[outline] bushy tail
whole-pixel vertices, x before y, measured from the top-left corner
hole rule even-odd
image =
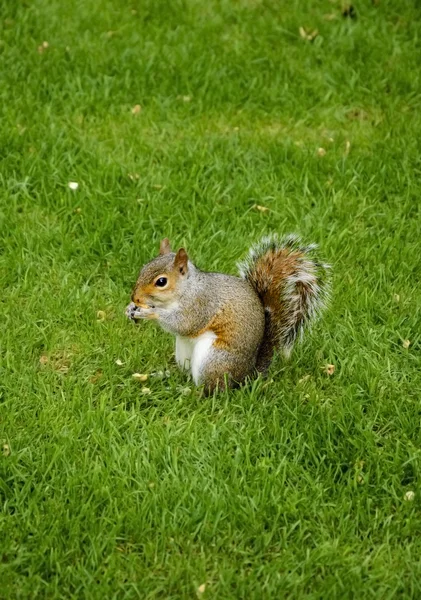
[[[247,258],[239,264],[240,275],[252,285],[261,299],[265,309],[265,335],[258,354],[257,367],[258,371],[265,371],[269,366],[275,349],[280,349],[288,356],[292,350],[295,340],[302,337],[305,327],[314,320],[325,305],[328,297],[328,265],[319,261],[316,255],[316,244],[304,246],[296,235],[290,235],[283,238],[272,236],[263,238],[259,243],[252,247]]]

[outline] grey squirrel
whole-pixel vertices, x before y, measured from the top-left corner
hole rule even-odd
[[[277,348],[288,356],[297,338],[301,337],[306,326],[313,321],[325,304],[328,294],[328,266],[316,258],[316,245],[303,246],[298,236],[290,235],[283,238],[274,236],[265,237],[250,249],[248,257],[239,264],[240,277],[201,271],[189,259],[183,247],[174,253],[167,238],[161,241],[159,255],[144,266],[139,275],[132,294],[132,301],[126,309],[126,315],[133,320],[144,319],[157,320],[163,329],[176,336],[176,360],[180,367],[190,371],[196,385],[203,385],[207,393],[242,383],[246,378],[267,370]]]

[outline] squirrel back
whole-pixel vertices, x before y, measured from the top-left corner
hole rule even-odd
[[[317,246],[313,244],[306,246],[302,245],[300,238],[294,235],[289,235],[283,238],[272,236],[265,237],[250,249],[248,257],[239,264],[240,276],[249,282],[261,300],[265,310],[265,330],[262,342],[258,352],[256,367],[258,371],[264,372],[269,366],[275,350],[280,349],[288,357],[297,338],[301,338],[305,329],[318,315],[325,305],[329,295],[328,274],[329,266],[318,259],[316,254]]]

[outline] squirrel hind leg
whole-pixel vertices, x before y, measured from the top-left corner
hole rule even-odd
[[[266,374],[269,368],[276,351],[280,352],[286,361],[290,358],[293,348],[295,337],[288,340],[282,339],[279,333],[283,331],[283,323],[281,319],[276,319],[276,315],[271,314],[267,309],[265,312],[265,334],[258,351],[256,366],[257,372]]]
[[[240,361],[238,357],[232,355],[225,350],[212,347],[201,367],[198,380],[195,382],[199,385],[203,383],[206,396],[216,391],[222,391],[228,388],[234,388],[242,384],[247,377],[253,374],[255,367],[253,360],[248,360]]]

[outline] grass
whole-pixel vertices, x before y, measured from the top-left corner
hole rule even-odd
[[[421,362],[420,275],[421,10],[414,1],[355,2],[356,19],[343,17],[339,2],[252,0],[14,1],[1,0],[0,27],[0,156],[1,260],[0,497],[0,598],[421,598]],[[286,364],[276,359],[268,380],[259,379],[242,389],[203,400],[174,364],[172,339],[149,323],[134,328],[123,315],[139,267],[157,252],[159,240],[167,235],[175,246],[185,245],[199,267],[235,273],[235,263],[258,237],[270,232],[296,232],[320,245],[325,258],[333,264],[333,299],[329,310]],[[299,28],[320,32],[312,43],[300,37]],[[146,385],[132,379],[134,371],[151,375]],[[327,363],[336,366],[333,376],[325,373]],[[70,180],[80,183],[76,192],[68,188]]]

